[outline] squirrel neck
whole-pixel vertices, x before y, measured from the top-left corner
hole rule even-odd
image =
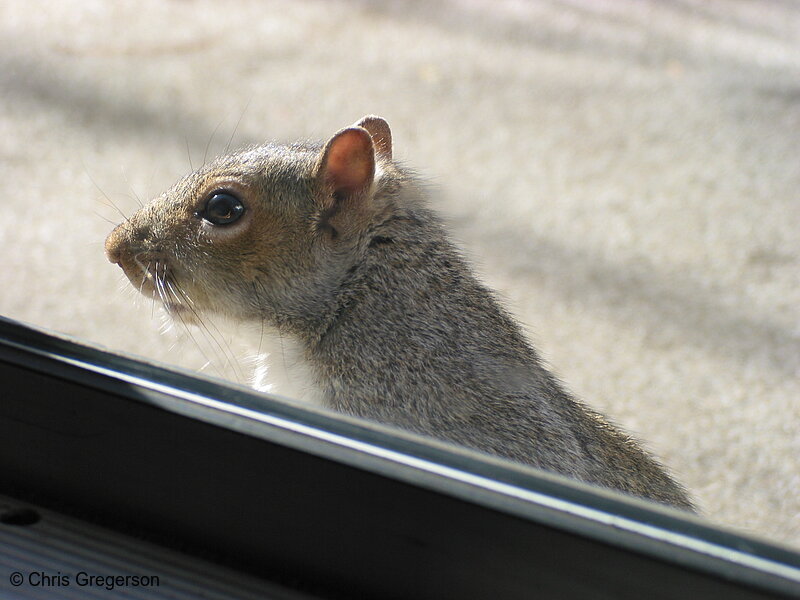
[[[350,386],[362,384],[367,376],[375,376],[370,385],[390,374],[413,375],[418,367],[417,382],[430,374],[431,383],[437,386],[480,387],[488,380],[496,381],[499,373],[506,373],[514,381],[513,371],[523,371],[529,378],[531,369],[541,371],[542,379],[552,380],[539,365],[535,353],[525,340],[519,328],[496,301],[491,292],[476,280],[463,257],[448,239],[438,217],[423,207],[390,218],[372,235],[361,260],[348,271],[338,291],[334,308],[322,328],[307,338],[308,357],[317,368],[323,386],[332,379],[347,378]],[[408,382],[398,383],[398,390],[408,390]],[[446,381],[453,373],[459,373],[458,381]]]

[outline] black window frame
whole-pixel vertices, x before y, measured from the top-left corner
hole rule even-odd
[[[466,450],[330,412],[274,399],[245,388],[116,353],[0,316],[0,493],[37,503],[263,577],[336,597],[423,598],[800,598],[800,555],[795,551],[717,527],[700,518]]]

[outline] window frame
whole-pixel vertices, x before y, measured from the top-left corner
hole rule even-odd
[[[332,596],[399,598],[484,597],[490,593],[501,598],[556,597],[662,598],[695,597],[758,598],[800,597],[800,555],[792,550],[726,530],[694,516],[443,443],[313,407],[282,401],[240,386],[115,353],[61,335],[0,317],[0,380],[5,388],[0,406],[0,492],[212,560],[261,577],[313,589]]]

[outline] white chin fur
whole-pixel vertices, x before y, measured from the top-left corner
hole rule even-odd
[[[246,340],[252,351],[250,362],[254,365],[252,385],[256,390],[316,405],[323,406],[322,394],[315,382],[310,366],[306,360],[300,343],[292,337],[279,335],[273,328],[262,328],[258,325],[243,325],[239,328],[242,333],[242,339]]]
[[[322,394],[315,382],[311,369],[304,357],[302,349],[298,341],[288,336],[282,336],[273,328],[256,324],[241,324],[220,315],[209,317],[204,315],[200,324],[192,313],[190,321],[185,314],[164,309],[166,324],[176,325],[182,322],[196,332],[199,326],[203,331],[193,335],[197,343],[214,346],[208,354],[211,372],[231,372],[230,364],[214,364],[236,360],[240,368],[235,370],[249,381],[237,381],[237,383],[247,383],[258,391],[323,407]],[[206,339],[210,334],[216,341]],[[183,328],[179,326],[175,332],[179,333]],[[237,375],[234,380],[241,379]],[[227,349],[221,352],[220,348]]]

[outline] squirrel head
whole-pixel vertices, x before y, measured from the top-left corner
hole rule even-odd
[[[205,314],[220,314],[238,321],[266,321],[276,327],[322,318],[340,281],[358,258],[373,227],[392,212],[392,191],[398,188],[403,177],[393,164],[391,134],[388,124],[381,117],[369,116],[338,132],[322,146],[305,144],[258,146],[218,158],[178,181],[175,185],[115,228],[104,242],[107,259],[120,266],[132,284],[145,295],[160,300],[170,314],[190,323],[200,321]]]

